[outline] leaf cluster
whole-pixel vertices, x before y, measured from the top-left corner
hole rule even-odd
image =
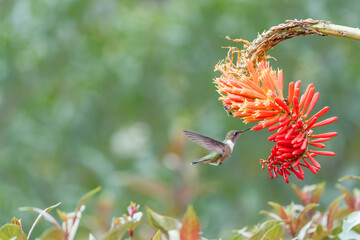
[[[261,211],[260,213],[267,216],[267,221],[252,227],[250,231],[247,231],[248,227],[237,230],[233,240],[248,239],[254,240],[259,239],[294,239],[298,240],[309,239],[337,239],[341,240],[350,239],[360,239],[360,206],[359,202],[360,198],[359,189],[355,188],[352,193],[343,186],[337,183],[336,187],[340,190],[341,195],[330,203],[330,205],[322,211],[319,207],[319,201],[325,188],[325,182],[304,187],[301,189],[293,184],[292,187],[302,204],[289,203],[291,204],[284,206],[274,202],[267,203],[273,208],[272,211]],[[359,177],[350,177],[341,178],[340,181],[347,179],[359,180]],[[342,200],[345,200],[345,205],[341,207]]]
[[[297,240],[312,239],[336,239],[340,240],[351,239],[360,239],[360,190],[356,187],[352,192],[340,184],[335,185],[340,191],[340,196],[331,202],[329,206],[323,210],[319,207],[319,201],[325,189],[325,182],[299,188],[293,184],[292,188],[302,203],[291,203],[285,206],[269,201],[272,211],[260,211],[267,217],[264,222],[251,227],[244,227],[239,230],[234,230],[234,235],[230,240],[237,240],[248,239],[252,240],[291,239]],[[71,240],[75,239],[86,201],[102,189],[98,187],[83,196],[73,212],[67,213],[57,210],[58,218],[62,219],[60,224],[49,212],[58,207],[61,203],[56,204],[45,209],[41,209],[33,207],[24,207],[19,210],[37,212],[38,216],[27,234],[23,230],[21,220],[14,217],[11,221],[0,228],[0,240],[18,239],[22,240],[29,239],[35,227],[42,218],[54,225],[36,239],[43,240]],[[200,223],[193,207],[189,205],[181,222],[173,217],[161,215],[150,208],[146,207],[148,222],[155,229],[151,235],[153,240],[194,240],[203,239],[200,229]],[[128,215],[124,214],[120,217],[114,217],[109,230],[96,238],[89,232],[89,240],[101,239],[108,240],[134,239],[134,231],[141,222],[143,213],[139,211],[139,206],[132,202],[128,208]],[[359,180],[359,177],[350,176],[339,179],[342,181],[348,179]]]

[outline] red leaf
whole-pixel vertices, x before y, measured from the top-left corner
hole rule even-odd
[[[338,212],[338,207],[340,202],[344,197],[344,195],[341,195],[340,197],[335,200],[330,204],[328,208],[327,225],[327,230],[332,233],[333,225],[337,212]]]
[[[194,210],[192,206],[190,205],[189,205],[186,212],[182,222],[182,227],[180,230],[180,239],[183,240],[198,240],[200,237],[200,223]]]

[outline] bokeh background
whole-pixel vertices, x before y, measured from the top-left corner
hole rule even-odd
[[[252,40],[261,32],[288,19],[324,19],[337,24],[360,27],[360,0],[310,0],[295,1],[285,0],[119,0],[89,0],[77,1],[27,0],[7,1],[0,2],[0,224],[5,224],[13,215],[23,219],[24,229],[28,230],[35,218],[35,214],[19,212],[19,206],[33,206],[44,208],[62,200],[61,211],[72,211],[81,195],[97,186],[103,186],[102,192],[89,201],[83,224],[97,233],[107,228],[112,216],[121,216],[131,200],[141,204],[141,210],[148,206],[161,213],[181,218],[187,204],[192,203],[199,216],[205,238],[229,237],[232,230],[261,221],[264,217],[259,214],[260,209],[268,209],[267,201],[276,201],[284,205],[297,200],[290,187],[282,178],[271,180],[259,163],[259,159],[268,157],[272,144],[267,141],[268,131],[250,132],[242,135],[231,158],[219,167],[203,165],[190,166],[189,163],[207,153],[204,149],[186,140],[182,134],[182,129],[190,129],[221,140],[229,129],[245,129],[242,120],[226,116],[211,80],[219,74],[213,72],[215,64],[224,57],[230,44],[224,37],[241,38]],[[301,79],[304,87],[313,81],[320,94],[317,110],[327,105],[331,107],[327,116],[339,116],[338,122],[317,131],[337,131],[339,135],[328,143],[326,149],[338,153],[335,157],[317,157],[323,168],[315,176],[308,170],[304,181],[299,181],[293,175],[290,180],[300,186],[327,181],[327,188],[321,203],[329,203],[339,192],[333,187],[338,178],[348,174],[359,174],[360,136],[360,66],[360,43],[354,40],[332,37],[307,36],[284,41],[268,53],[278,60],[271,60],[272,65],[283,69],[286,83]],[[137,233],[149,240],[151,228],[143,227]],[[37,232],[50,224],[42,223]]]

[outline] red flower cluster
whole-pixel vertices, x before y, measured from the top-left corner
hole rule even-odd
[[[234,48],[230,48],[228,56],[225,61],[217,65],[216,68],[223,75],[215,80],[219,92],[222,96],[218,99],[229,109],[233,111],[233,116],[238,117],[242,117],[246,123],[261,121],[258,125],[254,126],[251,130],[259,130],[267,128],[271,131],[278,130],[267,139],[276,143],[267,160],[261,160],[264,169],[266,164],[271,178],[281,175],[288,184],[288,176],[292,172],[300,179],[304,178],[304,172],[302,167],[309,168],[315,175],[321,166],[314,158],[316,155],[323,155],[332,156],[336,154],[328,151],[318,151],[309,149],[310,146],[321,148],[325,147],[324,142],[337,135],[337,132],[332,132],[314,135],[313,129],[336,121],[338,117],[332,117],[322,121],[318,122],[318,119],[329,110],[329,107],[325,107],[310,118],[309,117],[317,102],[320,94],[315,92],[314,84],[310,84],[307,88],[304,94],[300,97],[300,89],[301,81],[293,82],[289,84],[288,98],[284,100],[283,93],[283,76],[282,71],[274,72],[265,60],[259,63],[254,67],[250,61],[246,63],[247,72],[233,63],[233,54],[238,52]]]
[[[313,128],[325,125],[336,121],[338,117],[332,117],[319,122],[318,119],[329,110],[329,107],[325,107],[310,118],[307,118],[313,109],[319,97],[319,93],[315,93],[315,89],[311,83],[299,100],[301,82],[299,80],[295,85],[292,81],[289,86],[289,97],[287,105],[282,99],[277,98],[276,102],[284,108],[285,113],[280,115],[276,118],[278,124],[274,125],[274,119],[265,121],[253,128],[253,130],[258,130],[264,128],[264,126],[269,126],[269,131],[278,130],[275,134],[271,135],[268,140],[276,142],[276,146],[271,150],[271,154],[267,160],[261,160],[264,169],[266,163],[271,178],[281,175],[289,183],[288,176],[292,171],[299,179],[303,179],[304,172],[302,166],[310,169],[315,175],[321,166],[313,157],[320,155],[334,156],[335,153],[327,151],[320,151],[308,149],[311,146],[321,148],[325,148],[324,142],[337,135],[336,131],[314,135]]]

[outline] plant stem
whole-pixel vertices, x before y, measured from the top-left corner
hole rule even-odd
[[[311,28],[315,30],[325,34],[328,35],[343,37],[358,40],[360,40],[360,30],[359,28],[355,28],[344,26],[332,24],[324,22],[320,22],[320,23],[315,24],[308,28]]]
[[[306,19],[304,20],[293,20],[287,20],[286,23],[280,24],[276,26],[271,27],[269,30],[265,31],[261,34],[254,40],[250,43],[246,45],[243,56],[244,59],[239,67],[245,69],[246,72],[245,59],[251,59],[255,66],[257,62],[262,61],[265,56],[266,52],[282,41],[298,36],[313,35],[327,36],[329,35],[342,37],[360,40],[360,29],[338,25],[332,24],[329,22],[321,20]],[[232,41],[243,42],[245,40],[239,39],[238,39]]]

